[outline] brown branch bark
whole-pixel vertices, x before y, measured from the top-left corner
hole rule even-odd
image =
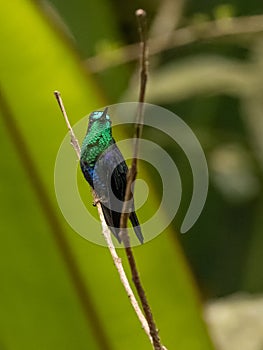
[[[151,309],[141,282],[132,249],[130,246],[130,241],[127,229],[129,215],[131,208],[129,208],[129,202],[132,197],[132,185],[136,178],[137,172],[137,163],[139,147],[139,139],[140,139],[143,127],[143,105],[145,98],[148,70],[147,52],[146,25],[146,11],[139,9],[136,12],[140,37],[141,54],[140,55],[140,80],[139,101],[135,128],[134,141],[133,156],[131,168],[129,170],[127,176],[127,182],[124,202],[120,221],[121,237],[123,241],[130,268],[131,270],[132,278],[142,305],[143,310],[148,323],[153,344],[155,350],[164,350],[165,348],[161,343],[158,332],[153,317]]]

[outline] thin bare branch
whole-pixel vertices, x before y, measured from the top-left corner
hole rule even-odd
[[[145,96],[148,72],[148,61],[147,56],[148,56],[146,21],[146,11],[140,9],[135,12],[138,20],[138,26],[140,37],[140,45],[141,49],[140,56],[140,78],[139,101],[135,128],[133,152],[133,156],[131,168],[129,170],[127,176],[127,182],[124,202],[120,221],[121,237],[123,241],[130,268],[131,270],[132,278],[142,305],[149,327],[154,349],[157,350],[164,350],[165,348],[161,343],[153,317],[151,309],[141,282],[132,249],[130,246],[130,241],[127,229],[128,220],[131,209],[129,206],[129,202],[132,197],[132,185],[136,178],[137,172],[137,164],[139,145],[139,140],[141,136],[143,125],[143,105],[145,100]]]
[[[131,288],[127,277],[123,267],[121,259],[117,254],[111,238],[111,234],[105,221],[104,217],[100,203],[96,200],[96,196],[93,191],[94,203],[96,203],[102,227],[102,232],[106,242],[111,254],[114,264],[119,274],[120,279],[125,289],[129,299],[142,326],[151,343],[153,342],[147,320],[143,314],[137,301]],[[80,146],[69,121],[60,93],[56,90],[54,93],[62,113],[71,136],[71,143],[77,155],[78,159],[80,159]]]
[[[120,259],[117,254],[111,239],[111,235],[104,218],[101,207],[99,202],[95,200],[97,204],[98,210],[102,224],[102,231],[113,259],[115,265],[119,273],[122,284],[123,284],[138,317],[155,350],[162,350],[166,349],[161,343],[151,310],[150,306],[147,300],[146,295],[141,282],[132,250],[130,246],[130,241],[127,229],[127,224],[129,216],[129,210],[128,205],[129,201],[132,197],[132,185],[136,178],[137,170],[137,164],[139,145],[139,140],[142,132],[143,124],[143,105],[145,97],[148,69],[148,62],[147,58],[148,54],[147,50],[146,27],[146,12],[140,9],[135,12],[138,20],[138,27],[140,35],[140,44],[141,48],[140,61],[140,80],[139,101],[135,129],[133,155],[132,165],[127,174],[127,183],[123,208],[120,223],[120,227],[121,231],[120,235],[124,244],[126,253],[132,274],[132,278],[142,305],[146,319],[146,321],[142,313],[131,289],[129,284]],[[59,93],[55,91],[55,94],[67,124],[71,137],[71,142],[79,158],[80,156],[80,148],[69,122]]]
[[[143,9],[136,10],[136,14],[138,21],[138,26],[140,37],[140,45],[141,49],[140,60],[140,80],[139,101],[136,120],[134,139],[133,156],[131,168],[129,170],[127,176],[127,181],[124,204],[120,221],[120,227],[122,230],[123,239],[127,240],[125,246],[129,246],[129,240],[127,232],[125,233],[127,226],[129,215],[129,208],[128,208],[130,200],[132,197],[132,184],[136,178],[137,170],[137,164],[139,145],[139,138],[140,138],[143,126],[143,105],[145,98],[145,94],[146,90],[148,65],[147,58],[148,52],[147,54],[146,23],[146,13]]]
[[[56,91],[55,90],[54,94],[56,98],[60,108],[63,115],[68,129],[70,134],[71,139],[71,143],[76,152],[77,155],[80,160],[80,151],[81,153],[80,147],[78,141],[70,124],[65,108],[61,97],[60,92]]]
[[[154,55],[173,48],[186,46],[199,41],[219,39],[226,37],[249,36],[262,33],[263,31],[263,15],[257,15],[253,16],[248,16],[232,18],[227,18],[191,25],[177,29],[172,33],[159,35],[148,40],[148,45],[150,49],[150,55]],[[140,45],[136,44],[133,44],[115,49],[108,53],[103,53],[87,59],[86,62],[87,67],[93,72],[99,72],[118,65],[137,60],[140,50]]]

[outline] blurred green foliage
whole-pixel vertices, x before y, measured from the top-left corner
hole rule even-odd
[[[0,258],[1,280],[0,350],[43,349],[151,349],[127,300],[107,250],[87,242],[70,229],[57,206],[53,185],[53,172],[57,152],[66,130],[52,94],[55,89],[61,90],[72,124],[97,107],[121,101],[137,99],[138,81],[131,78],[138,65],[132,62],[94,73],[89,69],[88,58],[119,46],[136,42],[138,37],[134,12],[137,7],[144,7],[149,15],[149,27],[155,24],[156,15],[161,15],[165,1],[128,2],[101,0],[95,2],[79,0],[73,2],[54,0],[40,2],[13,0],[2,5],[0,16],[1,24],[0,36],[3,47],[0,60],[1,94],[0,104],[1,118],[0,131],[2,150],[1,175],[1,248]],[[151,59],[148,101],[165,106],[183,118],[197,135],[206,153],[210,174],[210,189],[205,209],[198,221],[188,234],[181,236],[176,234],[191,198],[192,180],[185,157],[174,144],[160,137],[160,144],[175,160],[183,180],[183,202],[173,224],[164,234],[144,246],[134,249],[140,271],[163,342],[170,349],[190,350],[213,349],[202,319],[196,291],[177,240],[179,238],[204,298],[220,296],[240,290],[259,292],[263,287],[262,257],[263,241],[262,203],[263,127],[262,117],[263,53],[263,38],[259,33],[223,39],[199,41],[187,46],[166,50]],[[197,18],[205,21],[224,17],[254,15],[263,13],[263,5],[258,1],[233,1],[229,3],[202,0],[198,2],[190,1],[184,5],[183,15],[179,19],[180,27],[196,22]],[[155,191],[157,204],[159,179],[151,177],[145,163],[140,171]],[[72,263],[76,269],[86,296],[83,297],[72,273]],[[143,135],[149,139],[160,136],[146,129]],[[178,14],[171,11],[165,21],[173,22]],[[124,131],[120,130],[117,135],[124,138]],[[119,251],[127,269],[125,256]],[[41,187],[45,194],[41,199]]]

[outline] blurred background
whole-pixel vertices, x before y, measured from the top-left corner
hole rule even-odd
[[[148,0],[128,2],[108,0],[48,0],[38,1],[14,0],[11,4],[3,3],[0,18],[2,51],[0,61],[1,94],[0,98],[2,159],[1,164],[1,221],[0,350],[45,349],[151,349],[123,291],[107,251],[84,240],[69,227],[58,208],[53,187],[53,173],[57,150],[67,131],[52,94],[55,89],[61,90],[72,124],[98,107],[126,101],[136,101],[138,92],[138,31],[134,13],[137,8],[144,8],[148,15],[149,41],[149,79],[145,101],[167,108],[177,114],[192,128],[203,148],[208,162],[210,182],[208,196],[202,215],[192,229],[185,236],[178,233],[192,195],[192,176],[187,159],[174,142],[150,129],[144,129],[143,137],[157,141],[171,156],[177,165],[182,179],[183,195],[179,211],[171,225],[162,235],[146,245],[135,249],[139,268],[163,342],[170,350],[242,349],[259,350],[263,348],[262,328],[263,252],[263,117],[263,4],[258,0],[220,1]],[[158,202],[162,195],[157,176],[152,175],[146,164],[142,164],[142,171]],[[120,139],[133,131],[129,129],[116,131]],[[147,215],[147,206],[139,215]],[[124,254],[120,251],[127,269]]]

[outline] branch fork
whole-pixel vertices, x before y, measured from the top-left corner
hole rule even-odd
[[[127,175],[127,183],[124,202],[120,221],[121,237],[123,242],[130,267],[134,284],[141,302],[144,313],[142,312],[137,300],[132,290],[122,264],[122,259],[118,256],[111,238],[111,234],[105,220],[100,203],[93,190],[94,203],[97,207],[102,227],[102,232],[112,257],[115,266],[119,274],[120,279],[125,289],[133,308],[136,313],[139,320],[152,345],[155,350],[167,350],[161,343],[155,323],[152,314],[150,306],[147,300],[145,292],[142,286],[132,249],[130,246],[130,239],[127,230],[127,224],[129,217],[129,201],[132,197],[132,185],[136,178],[137,172],[137,163],[139,144],[139,139],[141,135],[143,126],[143,104],[145,99],[145,95],[147,80],[147,70],[148,66],[147,57],[146,22],[146,13],[143,9],[136,10],[136,16],[138,20],[138,26],[141,44],[140,67],[140,82],[139,101],[135,128],[133,156],[132,163]],[[57,90],[54,93],[64,118],[70,134],[71,142],[79,160],[81,150],[77,139],[71,126],[60,94]]]

